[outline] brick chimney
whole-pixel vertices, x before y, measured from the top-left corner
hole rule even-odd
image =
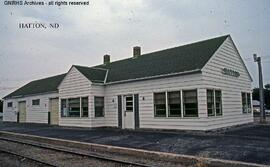
[[[136,58],[140,56],[141,54],[141,47],[137,46],[133,47],[133,58]]]
[[[106,55],[108,54],[104,55],[103,60],[103,64],[105,65],[110,63],[110,55]]]

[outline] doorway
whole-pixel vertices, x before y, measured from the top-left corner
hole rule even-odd
[[[19,113],[18,111],[19,116],[17,117],[19,117],[18,122],[26,122],[26,101],[22,101],[18,103],[18,105]]]
[[[124,95],[123,102],[123,129],[134,129],[134,100],[133,95],[126,95],[125,97]]]
[[[49,112],[50,114],[49,113],[48,123],[54,125],[58,125],[59,123],[59,98],[52,98],[51,100],[50,98]]]

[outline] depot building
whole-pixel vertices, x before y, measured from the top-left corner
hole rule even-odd
[[[145,54],[141,54],[141,47],[134,47],[132,56],[122,60],[111,62],[109,54],[104,56],[104,63],[91,67],[72,65],[67,73],[33,81],[4,97],[3,121],[21,122],[42,123],[63,126],[92,127],[115,127],[125,129],[168,129],[191,130],[209,130],[253,122],[251,99],[251,85],[252,79],[230,35],[219,37],[181,46]]]

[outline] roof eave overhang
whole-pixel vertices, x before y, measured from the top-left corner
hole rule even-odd
[[[58,93],[58,91],[48,91],[50,92],[45,92],[33,94],[21,95],[6,97],[3,98],[4,100],[13,99],[21,98],[33,96],[43,95],[47,94]]]
[[[140,81],[154,79],[163,78],[175,76],[182,75],[186,75],[198,73],[201,73],[201,69],[196,69],[194,70],[187,71],[181,72],[173,73],[161,75],[150,76],[148,77],[139,78],[124,80],[112,82],[109,82],[101,85],[107,85],[118,84],[130,82]]]

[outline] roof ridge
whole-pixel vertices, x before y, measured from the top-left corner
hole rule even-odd
[[[102,70],[106,70],[104,71],[109,70],[105,68],[101,68],[96,66],[89,67],[91,66],[86,66],[76,65],[72,65],[75,67],[80,67],[93,69]]]
[[[214,40],[220,38],[228,37],[231,35],[227,34],[229,35],[224,35],[208,39],[201,40],[195,41],[197,42],[188,43],[178,46],[168,48],[164,49],[151,52],[143,54],[141,55],[146,55],[159,52],[165,51],[178,48],[181,47],[192,45],[201,43],[206,42],[212,40]]]
[[[140,56],[145,56],[156,53],[165,51],[177,48],[186,46],[191,45],[197,44],[199,43],[206,42],[212,40],[214,40],[220,38],[228,37],[231,35],[229,34],[225,35],[224,35],[206,39],[197,41],[196,42],[188,43],[181,45],[177,46],[164,49],[150,52],[148,53],[143,54]],[[128,57],[128,58],[117,60],[109,63],[108,65],[109,65],[116,62],[120,62],[125,60],[132,59],[136,60],[138,58],[134,59],[133,57]],[[92,67],[97,67],[103,65],[106,67],[106,65],[102,64],[97,65]],[[139,55],[138,59],[140,57]]]
[[[62,75],[66,75],[68,73],[61,73],[63,74],[59,74],[48,77],[34,80],[30,81],[29,83],[42,80],[49,79],[55,77],[61,76]]]
[[[90,67],[88,68],[101,70],[107,71],[108,69],[96,67]]]
[[[65,74],[61,74],[53,76],[40,79],[31,81],[28,83],[20,87],[2,98],[4,99],[14,97],[27,95],[34,94],[44,93],[48,92],[52,92],[57,91],[57,87],[59,83],[59,81],[63,79],[67,73],[63,73]]]

